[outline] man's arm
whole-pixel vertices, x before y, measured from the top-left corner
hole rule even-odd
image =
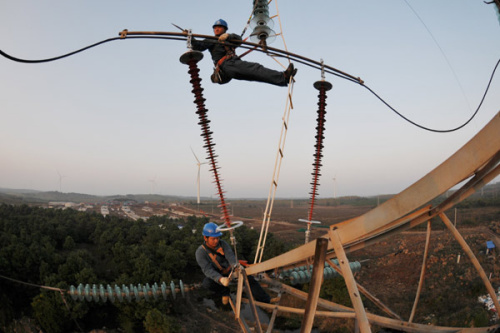
[[[229,35],[229,39],[227,39],[231,42],[235,43],[239,45],[242,40],[242,37],[241,36],[237,34],[232,33],[230,34]]]
[[[192,49],[195,50],[200,51],[204,51],[210,48],[214,43],[214,41],[206,39],[202,40],[204,41],[199,41],[194,38],[193,37],[191,41]]]
[[[225,43],[226,42],[230,44],[231,44],[231,46],[236,48],[237,47],[241,44],[242,39],[239,35],[231,33],[225,33],[220,36],[219,37],[218,41],[221,42]]]

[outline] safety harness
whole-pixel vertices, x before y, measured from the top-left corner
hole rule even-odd
[[[232,80],[231,79],[224,76],[224,74],[221,70],[220,68],[223,63],[227,60],[232,59],[230,58],[236,57],[235,48],[236,47],[228,46],[224,46],[226,51],[226,55],[219,59],[215,65],[214,72],[211,76],[211,81],[214,83],[223,84],[227,83]],[[257,48],[257,46],[255,46],[255,47],[245,52],[239,56],[240,59]]]
[[[225,61],[230,59],[236,56],[235,52],[235,48],[231,47],[225,46],[226,51],[226,55],[219,59],[215,65],[214,72],[211,77],[211,81],[214,83],[223,84],[228,83],[231,79],[232,78],[227,79],[222,73],[220,68],[221,66]]]
[[[221,256],[220,257],[225,259],[224,255],[224,251],[222,247],[220,246],[215,250],[212,249],[208,247],[209,248],[207,248],[204,243],[202,246],[207,253],[211,259],[212,261],[223,275],[227,275],[231,270],[231,266],[224,268],[220,265],[220,264],[217,259],[217,256]]]

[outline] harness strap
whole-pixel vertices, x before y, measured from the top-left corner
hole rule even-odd
[[[229,59],[229,55],[225,54],[227,55],[224,56],[220,59],[219,60],[216,65],[216,69],[217,68],[226,60]]]
[[[224,46],[226,53],[227,54],[220,59],[219,59],[216,64],[216,68],[215,68],[218,73],[219,69],[219,68],[224,62],[225,61],[234,57],[235,56],[236,56],[235,52],[235,48],[233,47],[228,46]]]
[[[222,247],[220,247],[216,250],[215,251],[211,249],[207,249],[203,243],[203,247],[213,262],[222,273],[223,274],[227,274],[230,272],[231,268],[232,267],[223,268],[220,264],[217,259],[217,256],[224,256],[224,252]]]

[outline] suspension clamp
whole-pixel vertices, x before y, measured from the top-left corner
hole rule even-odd
[[[127,29],[123,29],[125,30],[121,31],[119,35],[121,39],[125,39],[127,36],[128,31]]]
[[[320,59],[321,67],[321,79],[324,80],[325,80],[324,62],[324,60],[322,59]]]
[[[188,36],[187,37],[187,45],[188,51],[185,52],[180,58],[180,62],[184,64],[188,64],[192,61],[196,62],[200,61],[203,57],[203,53],[199,51],[193,50],[192,49],[192,32],[190,28],[187,32]]]
[[[192,50],[192,31],[193,30],[189,29],[187,31],[187,48],[190,50]]]

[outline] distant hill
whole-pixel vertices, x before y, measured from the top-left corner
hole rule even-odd
[[[22,199],[15,196],[3,193],[0,192],[0,203],[10,204],[12,205],[16,205],[25,203]]]
[[[77,193],[66,193],[55,191],[42,192],[42,191],[19,189],[12,189],[0,188],[0,203],[16,204],[29,203],[37,204],[57,201],[62,202],[89,203],[99,203],[111,201],[133,201],[141,203],[146,201],[153,202],[162,202],[166,203],[171,202],[179,202],[193,200],[197,199],[193,197],[186,197],[167,195],[145,194],[131,194],[123,195],[99,196]]]
[[[100,196],[77,193],[66,193],[55,191],[50,191],[46,192],[28,189],[14,189],[0,188],[0,203],[17,204],[28,203],[38,204],[56,201],[82,203],[100,203],[112,201],[134,201],[139,203],[148,202],[170,203],[171,202],[190,202],[195,203],[196,197],[189,197],[170,195],[148,194],[132,194],[122,195]],[[352,205],[372,205],[379,204],[393,197],[393,194],[384,194],[384,195],[365,197],[354,196],[333,198],[318,198],[317,203],[326,206],[343,204]],[[487,185],[481,190],[473,194],[469,199],[495,199],[500,198],[500,182]],[[228,198],[233,201],[249,200],[256,201],[265,201],[265,198],[258,199]],[[308,202],[308,198],[295,198],[294,201],[298,203],[301,201]],[[441,201],[446,198],[446,193],[437,200]],[[203,201],[213,201],[212,199],[202,198]],[[287,201],[292,199],[281,198],[280,200]],[[453,190],[447,192],[447,195],[452,194]]]
[[[0,186],[0,193],[10,194],[13,193],[33,193],[42,192],[40,191],[28,189],[19,189],[1,188]]]

